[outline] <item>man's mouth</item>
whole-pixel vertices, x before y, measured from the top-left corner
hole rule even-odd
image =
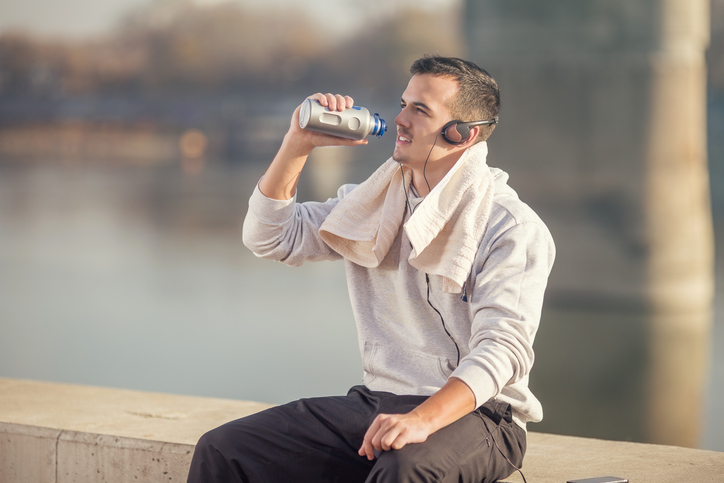
[[[409,143],[411,142],[411,138],[403,134],[398,134],[397,139],[397,141],[405,143]]]

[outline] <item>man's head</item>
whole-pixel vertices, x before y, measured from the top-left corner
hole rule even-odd
[[[473,121],[493,119],[497,117],[500,109],[500,96],[497,84],[493,78],[483,69],[471,62],[457,58],[434,56],[426,56],[419,59],[412,64],[410,71],[413,76],[427,74],[438,77],[447,77],[456,81],[458,88],[457,94],[447,102],[448,109],[453,118],[462,121]],[[495,124],[480,126],[480,133],[475,141],[485,141],[495,129]]]
[[[413,171],[413,182],[419,194],[423,194],[436,185],[456,163],[466,150],[476,143],[487,139],[494,127],[489,125],[477,125],[470,128],[469,134],[451,141],[447,134],[441,138],[443,127],[455,120],[464,122],[491,119],[498,115],[499,97],[496,83],[487,73],[473,64],[462,60],[439,57],[425,57],[415,62],[411,69],[413,74],[401,97],[400,112],[395,119],[397,135],[392,158]]]

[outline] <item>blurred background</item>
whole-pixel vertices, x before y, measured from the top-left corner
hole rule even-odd
[[[317,91],[346,93],[393,124],[412,61],[427,52],[467,57],[491,72],[502,88],[501,124],[489,142],[489,164],[510,172],[512,185],[549,225],[559,249],[535,346],[537,357],[530,384],[544,404],[545,420],[529,428],[536,431],[724,450],[724,293],[713,281],[724,269],[724,259],[715,257],[716,240],[724,240],[724,0],[501,0],[295,1],[289,0],[4,0],[0,5],[0,376],[280,403],[301,397],[342,393],[361,380],[361,365],[342,264],[322,262],[293,269],[256,258],[241,244],[240,230],[250,193],[281,142],[294,108],[308,95]],[[299,200],[327,199],[341,183],[362,181],[392,153],[395,130],[361,148],[324,148],[314,153],[300,183]]]

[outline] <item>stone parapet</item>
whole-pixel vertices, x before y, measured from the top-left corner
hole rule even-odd
[[[0,378],[0,483],[185,482],[195,442],[204,432],[223,423],[269,407],[262,403],[151,393],[145,392]],[[562,483],[570,479],[609,475],[625,477],[636,483],[656,483],[685,481],[712,482],[720,481],[724,472],[724,453],[676,447],[600,440],[531,432],[523,471],[529,483]],[[505,481],[518,483],[524,481],[518,473]]]

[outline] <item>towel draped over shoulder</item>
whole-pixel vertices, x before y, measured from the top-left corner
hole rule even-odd
[[[443,290],[447,293],[460,293],[469,275],[490,215],[494,193],[493,177],[486,162],[488,144],[480,142],[467,149],[447,174],[424,199],[404,225],[404,229],[412,245],[409,263],[418,270],[443,277]],[[340,200],[327,217],[319,230],[320,237],[335,251],[352,262],[368,268],[374,268],[380,265],[396,237],[405,216],[406,196],[412,176],[410,170],[390,158],[365,181]]]

